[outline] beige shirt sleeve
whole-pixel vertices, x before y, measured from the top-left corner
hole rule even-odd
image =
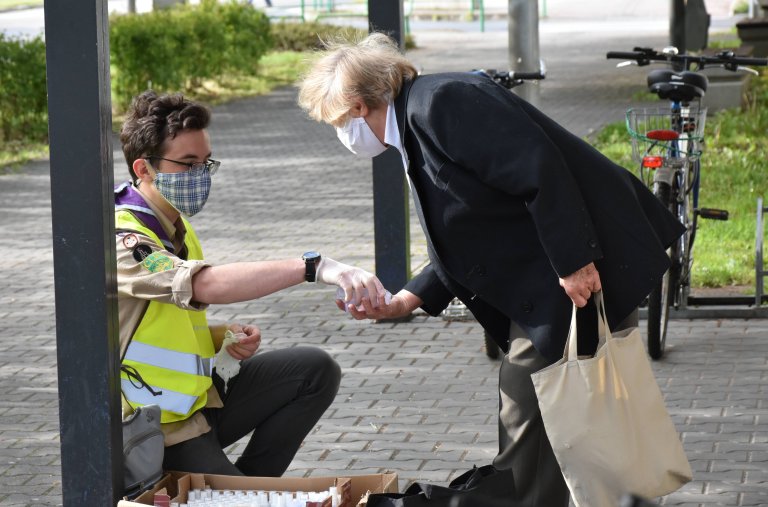
[[[122,233],[116,236],[116,251],[118,282],[118,296],[173,304],[183,309],[192,310],[203,310],[208,306],[193,300],[192,277],[203,268],[211,265],[204,261],[192,260],[184,260],[161,248],[149,237],[136,233]]]

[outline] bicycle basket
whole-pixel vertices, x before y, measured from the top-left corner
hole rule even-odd
[[[626,114],[626,127],[632,139],[633,157],[639,162],[645,156],[653,153],[669,157],[671,150],[687,158],[694,158],[701,154],[707,108],[683,107],[678,113],[666,108],[633,108],[628,110]]]

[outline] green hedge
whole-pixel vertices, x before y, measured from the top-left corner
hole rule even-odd
[[[207,82],[221,83],[232,77],[257,76],[260,58],[270,49],[305,51],[320,47],[320,41],[354,33],[363,37],[365,32],[353,28],[314,23],[278,23],[271,25],[267,17],[247,3],[235,0],[220,5],[216,0],[204,0],[200,6],[183,6],[144,14],[114,15],[110,18],[110,41],[113,106],[117,113],[124,111],[133,97],[150,87],[159,92],[199,92]],[[29,143],[47,143],[47,98],[44,42],[41,37],[30,39],[10,38],[0,33],[0,144],[5,152]]]
[[[190,90],[200,86],[205,80],[222,78],[228,75],[256,75],[259,60],[272,46],[268,17],[247,3],[235,1],[221,5],[214,0],[206,0],[199,6],[185,6],[138,15],[113,15],[110,20],[110,43],[113,102],[116,110],[122,110],[129,104],[132,97],[150,87],[158,92]]]
[[[278,50],[295,51],[310,51],[322,48],[323,41],[336,38],[340,36],[348,36],[353,35],[361,38],[366,35],[366,31],[350,27],[343,27],[315,22],[278,22],[271,25],[271,36],[274,43],[274,48]]]
[[[0,144],[10,143],[16,141],[29,140],[43,142],[47,141],[47,102],[45,46],[41,37],[25,40],[7,37],[0,31]]]
[[[280,22],[271,24],[271,35],[274,42],[274,49],[290,51],[310,51],[323,48],[323,41],[336,39],[340,36],[344,38],[356,38],[361,39],[367,35],[367,31],[353,27],[333,25],[317,22]],[[414,49],[416,45],[412,34],[407,34],[405,38],[406,49]]]

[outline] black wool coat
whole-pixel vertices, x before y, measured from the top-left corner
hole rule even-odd
[[[609,325],[615,326],[637,307],[660,279],[670,263],[664,250],[683,233],[683,228],[638,179],[523,100],[486,77],[465,73],[445,73],[421,76],[406,82],[395,100],[395,112],[402,143],[409,160],[408,172],[418,214],[427,239],[430,264],[404,287],[424,300],[423,309],[437,316],[455,296],[463,302],[503,350],[507,352],[510,318],[525,330],[539,352],[552,361],[562,356],[573,306],[558,280],[594,261],[604,289]],[[579,337],[580,349],[585,340],[595,342],[597,337]]]

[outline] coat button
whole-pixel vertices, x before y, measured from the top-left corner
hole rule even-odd
[[[596,240],[592,239],[588,241],[588,246],[591,248],[597,248],[598,244]]]
[[[531,313],[533,309],[533,304],[529,301],[524,301],[521,306],[523,311],[526,313]]]

